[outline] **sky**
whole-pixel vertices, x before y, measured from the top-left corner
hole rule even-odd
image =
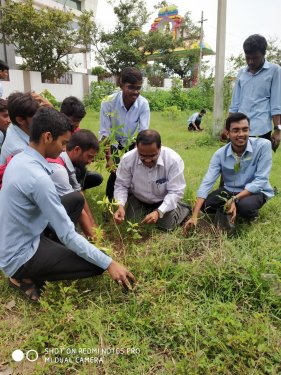
[[[281,29],[280,25],[281,15],[281,0],[227,0],[226,39],[226,59],[232,55],[236,56],[243,51],[242,46],[244,41],[249,35],[258,33],[264,36],[268,39],[269,37],[278,38],[281,42]],[[216,47],[217,6],[218,0],[175,0],[168,3],[178,6],[179,14],[183,16],[187,11],[191,11],[191,19],[196,24],[201,18],[201,11],[203,11],[204,19],[208,19],[204,24],[204,41],[208,43],[214,51]],[[106,0],[99,0],[97,9],[96,22],[106,30],[110,30],[116,22],[112,7],[108,4]],[[146,0],[147,8],[149,11],[153,12],[149,24],[146,28],[149,31],[150,25],[157,16],[157,11],[152,7],[160,1],[158,0]],[[118,0],[114,2],[118,4]]]

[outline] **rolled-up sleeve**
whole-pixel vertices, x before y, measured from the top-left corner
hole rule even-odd
[[[220,156],[218,152],[216,152],[213,156],[210,162],[210,164],[207,172],[203,179],[203,180],[197,192],[197,197],[200,198],[206,199],[210,191],[215,183],[221,172],[221,165]]]
[[[271,116],[281,114],[281,68],[277,67],[272,79],[271,94],[270,98]]]
[[[111,111],[109,103],[111,103],[109,101],[105,101],[101,103],[100,116],[100,128],[99,132],[100,138],[101,139],[110,135],[111,131],[111,125],[112,127],[111,120],[110,111]]]
[[[145,101],[145,103],[143,105],[143,110],[140,115],[139,120],[139,131],[146,130],[149,128],[150,122],[150,110],[149,105],[147,101]]]
[[[241,101],[241,90],[240,81],[239,79],[242,71],[240,69],[240,71],[235,82],[234,88],[233,90],[231,103],[229,108],[229,112],[231,113],[235,113],[238,112]]]
[[[115,199],[120,205],[125,206],[128,196],[128,191],[131,186],[132,178],[132,174],[128,166],[126,166],[126,159],[123,158],[120,163],[117,169],[116,174],[116,179],[114,187],[114,197]]]

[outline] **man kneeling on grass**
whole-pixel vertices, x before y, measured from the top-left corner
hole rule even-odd
[[[216,213],[217,210],[221,210],[225,206],[226,213],[225,217],[230,219],[230,224],[234,224],[235,219],[237,214],[250,222],[258,217],[258,210],[263,206],[266,201],[274,195],[273,190],[269,182],[269,176],[272,164],[272,158],[271,143],[267,140],[260,138],[249,138],[250,124],[248,117],[241,113],[236,113],[229,116],[226,120],[226,127],[229,143],[215,152],[211,160],[208,171],[203,180],[197,193],[197,199],[192,216],[185,224],[184,229],[187,230],[191,227],[196,225],[198,220],[198,215],[201,209],[208,213]],[[218,189],[208,195],[220,174],[222,176],[224,184]]]
[[[124,155],[117,169],[117,176],[114,188],[114,197],[120,205],[115,214],[115,221],[120,224],[125,219],[137,221],[141,219],[144,224],[156,224],[160,229],[167,230],[171,230],[182,223],[190,211],[188,206],[181,200],[184,194],[186,184],[184,177],[184,163],[180,156],[170,148],[161,146],[161,138],[159,133],[154,130],[143,130],[138,135],[136,139],[137,148],[130,151]],[[127,206],[125,212],[125,205],[127,201]]]
[[[40,108],[33,118],[30,136],[30,143],[25,150],[14,157],[9,164],[4,174],[2,190],[0,192],[0,268],[10,277],[9,282],[11,286],[19,290],[31,301],[38,301],[40,294],[40,287],[46,281],[69,280],[89,277],[102,274],[106,269],[112,278],[125,287],[130,288],[130,281],[134,281],[134,276],[126,268],[114,261],[76,232],[73,224],[62,205],[51,178],[52,168],[45,158],[57,158],[61,152],[65,151],[65,147],[70,137],[71,126],[68,119],[62,114],[51,108]],[[44,229],[50,225],[55,231],[61,243],[55,242],[44,236]],[[85,205],[82,198],[81,209]]]

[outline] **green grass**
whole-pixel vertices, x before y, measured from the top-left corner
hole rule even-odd
[[[180,228],[169,234],[150,228],[139,228],[143,240],[131,240],[125,224],[120,228],[125,244],[123,249],[118,234],[112,222],[104,226],[107,238],[103,246],[111,249],[115,258],[127,265],[138,278],[134,292],[126,294],[106,275],[97,279],[89,279],[75,282],[49,283],[40,306],[35,307],[24,300],[8,287],[4,274],[0,278],[0,338],[2,345],[0,372],[6,368],[14,368],[14,374],[118,374],[131,375],[154,374],[242,374],[281,374],[281,368],[281,300],[281,252],[280,239],[281,199],[279,194],[262,208],[258,222],[253,225],[240,224],[237,235],[230,238],[220,233],[210,223],[199,224],[197,230],[184,238]],[[184,159],[187,186],[185,200],[194,200],[196,190],[207,168],[211,156],[220,144],[211,140],[209,136],[212,120],[210,113],[203,120],[204,132],[195,134],[187,132],[186,125],[187,112],[175,120],[168,120],[159,113],[152,113],[151,127],[161,132],[163,144],[175,149]],[[36,349],[40,355],[38,361],[32,362],[24,361],[16,363],[11,360],[11,352],[19,348],[23,350]],[[62,350],[62,357],[72,359],[73,363],[45,363],[46,348],[58,348]],[[105,181],[102,186],[87,195],[96,216],[101,224],[101,209],[96,202],[104,195]],[[281,151],[273,155],[272,185],[281,188],[280,177]],[[94,350],[107,349],[108,354],[102,356],[103,362],[98,364],[76,363],[75,357],[100,357]],[[97,131],[99,124],[99,114],[89,113],[81,126]],[[78,351],[84,349],[92,349],[94,354],[67,354],[69,350]],[[107,172],[102,170],[106,181]],[[121,352],[128,347],[128,353]]]

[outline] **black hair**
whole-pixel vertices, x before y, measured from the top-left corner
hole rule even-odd
[[[246,39],[243,44],[243,47],[245,54],[250,54],[254,53],[258,51],[265,55],[267,47],[267,43],[266,39],[262,36],[258,34],[253,34]]]
[[[66,116],[71,117],[71,116],[77,119],[82,119],[86,114],[85,108],[82,102],[77,98],[73,96],[69,96],[63,100],[60,111],[66,115]]]
[[[30,141],[38,144],[43,133],[50,132],[54,141],[60,136],[71,130],[71,124],[68,118],[63,114],[59,112],[53,108],[45,107],[40,107],[32,119],[30,134]]]
[[[94,133],[89,130],[83,129],[82,129],[72,134],[72,135],[66,147],[67,151],[71,151],[72,150],[77,146],[81,148],[83,152],[92,149],[96,150],[98,153],[99,149],[99,142],[97,138]]]
[[[120,74],[120,84],[128,83],[133,84],[134,84],[137,82],[142,82],[143,78],[142,74],[139,69],[138,69],[134,67],[127,67],[123,69]]]
[[[136,141],[137,146],[140,143],[146,145],[153,144],[151,143],[156,143],[157,147],[160,148],[161,146],[161,138],[160,134],[157,131],[148,129],[149,130],[145,130],[141,131],[137,136]]]
[[[4,112],[8,110],[7,104],[8,104],[7,100],[1,99],[0,100],[0,112]]]
[[[206,110],[205,109],[201,109],[200,113],[206,114]]]
[[[238,113],[234,113],[228,116],[225,122],[225,127],[227,131],[230,131],[231,124],[235,122],[238,122],[245,119],[248,121],[249,127],[250,125],[250,121],[248,117],[243,113],[237,112]]]
[[[21,126],[16,122],[16,117],[21,117],[25,119],[28,117],[33,117],[38,109],[39,107],[39,103],[34,99],[30,93],[26,93],[16,92],[11,94],[8,98],[8,108],[9,116],[10,118],[12,123],[18,126]]]
[[[0,60],[0,71],[9,70],[9,66],[6,64],[8,63],[6,63],[2,60]]]

